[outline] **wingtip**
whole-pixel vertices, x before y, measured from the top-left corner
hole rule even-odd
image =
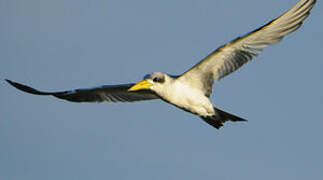
[[[11,84],[12,81],[8,80],[9,79],[4,79],[5,81]]]
[[[6,81],[11,85],[16,88],[20,90],[31,94],[40,95],[52,95],[52,93],[42,92],[30,87],[16,82],[6,79],[4,80]]]
[[[19,87],[19,83],[17,83],[8,79],[5,79],[6,82],[13,86],[17,88],[18,85]]]
[[[17,86],[14,84],[18,84],[17,83],[8,79],[5,79],[6,82],[15,87]]]

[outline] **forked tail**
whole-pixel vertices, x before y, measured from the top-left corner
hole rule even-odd
[[[226,121],[230,121],[234,122],[241,121],[248,121],[244,119],[229,113],[223,111],[219,109],[214,107],[215,113],[216,114],[212,116],[202,117],[201,115],[201,117],[205,122],[214,127],[217,129],[220,129]]]

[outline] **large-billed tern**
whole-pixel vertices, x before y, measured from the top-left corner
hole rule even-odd
[[[21,84],[8,80],[10,84],[19,89],[28,93],[39,95],[52,95],[59,98],[74,102],[100,102],[104,101],[111,102],[130,102],[146,100],[161,99],[186,111],[200,116],[207,123],[218,129],[227,121],[246,121],[246,120],[221,110],[213,106],[209,99],[212,92],[213,83],[232,73],[243,65],[250,61],[262,51],[267,46],[277,43],[282,40],[284,36],[298,29],[309,15],[311,10],[316,2],[316,0],[301,0],[292,8],[278,18],[242,37],[240,37],[221,47],[216,50],[190,69],[181,75],[177,76],[172,76],[164,73],[156,72],[144,77],[144,80],[136,84],[106,85],[98,87],[86,89],[78,89],[69,91],[53,92],[43,92]]]

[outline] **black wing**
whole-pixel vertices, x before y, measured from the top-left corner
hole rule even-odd
[[[78,89],[66,91],[52,92],[48,92],[40,91],[25,85],[15,82],[9,80],[5,80],[9,83],[16,88],[23,91],[31,94],[40,95],[51,95],[56,97],[62,99],[74,102],[101,102],[105,101],[110,102],[130,102],[147,100],[160,99],[152,92],[147,90],[143,91],[132,92],[128,92],[128,89],[135,84],[108,85],[105,85],[97,87],[91,88],[82,89]]]

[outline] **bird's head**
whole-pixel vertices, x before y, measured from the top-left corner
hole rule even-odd
[[[129,89],[127,90],[130,91],[149,90],[153,91],[157,93],[165,87],[165,85],[169,84],[171,82],[172,78],[166,74],[164,73],[158,72],[157,72],[144,76],[144,80],[136,84]]]

